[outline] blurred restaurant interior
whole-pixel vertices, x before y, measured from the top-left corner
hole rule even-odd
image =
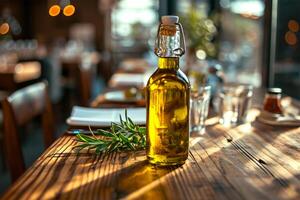
[[[257,0],[119,0],[6,0],[0,0],[0,100],[26,86],[42,81],[47,81],[49,97],[53,108],[55,131],[55,138],[60,137],[68,127],[65,120],[70,116],[73,105],[89,106],[94,103],[99,94],[103,93],[119,81],[145,83],[146,78],[134,77],[123,80],[115,76],[115,72],[125,70],[129,72],[141,71],[150,74],[154,71],[157,65],[157,58],[153,52],[158,24],[162,15],[179,15],[185,33],[187,49],[186,54],[181,58],[180,65],[181,69],[187,73],[192,84],[203,76],[215,94],[219,83],[232,82],[250,84],[257,88],[280,87],[284,94],[300,100],[300,23],[300,0],[294,0]],[[23,133],[20,138],[26,169],[39,157],[44,150],[41,125],[41,119],[37,118],[33,122],[21,127]],[[5,191],[13,182],[8,169],[4,152],[3,133],[3,114],[0,108],[0,194]]]

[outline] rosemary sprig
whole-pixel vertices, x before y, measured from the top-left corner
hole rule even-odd
[[[78,152],[84,149],[95,150],[96,154],[112,152],[113,151],[120,151],[137,150],[144,149],[146,145],[146,127],[141,127],[137,125],[129,118],[127,114],[127,110],[125,110],[125,121],[122,118],[120,114],[120,123],[116,123],[112,122],[109,130],[99,129],[95,131],[90,130],[92,136],[80,133],[76,135],[79,143],[75,148]]]

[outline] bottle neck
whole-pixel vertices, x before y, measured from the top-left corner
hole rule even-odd
[[[280,99],[281,98],[281,94],[272,94],[268,93],[264,96],[267,98]]]
[[[183,33],[181,25],[179,23],[177,24],[160,24],[158,31],[157,37],[154,50],[155,54],[159,57],[169,58],[170,57],[179,57],[183,55],[185,51],[185,45]]]
[[[179,57],[159,57],[158,62],[158,68],[161,69],[171,69],[178,70],[179,68]]]

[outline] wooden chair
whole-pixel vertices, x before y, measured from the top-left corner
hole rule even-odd
[[[0,167],[3,169],[5,169],[6,165],[5,167],[5,159],[4,150],[3,133],[3,118],[2,107],[0,103],[0,149],[1,163],[2,166]],[[0,102],[6,97],[9,96],[9,93],[4,91],[0,90]],[[1,77],[0,79],[1,81]]]
[[[85,106],[89,106],[91,95],[92,85],[92,81],[93,75],[92,77],[93,70],[92,66],[90,66],[86,68],[81,67],[79,62],[63,62],[62,66],[65,70],[69,72],[68,77],[68,81],[73,80],[71,81],[75,82],[75,88],[76,86],[79,90],[80,101],[80,105]]]
[[[25,170],[25,166],[20,143],[19,138],[18,128],[26,124],[30,121],[37,116],[42,116],[43,135],[45,147],[50,146],[54,139],[54,129],[52,108],[48,93],[47,87],[47,83],[43,82],[39,82],[26,87],[19,90],[13,93],[2,101],[3,116],[4,128],[4,145],[6,158],[9,170],[13,181],[15,181]]]
[[[89,106],[90,98],[91,98],[92,82],[92,75],[91,68],[86,69],[82,68],[77,68],[78,72],[77,76],[79,77],[80,91],[80,97],[81,105],[85,106]]]

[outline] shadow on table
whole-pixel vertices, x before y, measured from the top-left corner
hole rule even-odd
[[[163,167],[157,167],[150,164],[145,160],[134,165],[121,171],[122,172],[118,178],[118,183],[116,189],[117,198],[122,198],[128,195],[132,198],[140,198],[145,195],[147,198],[151,198],[162,197],[167,198],[167,197],[162,188],[161,184],[162,178],[166,176],[170,173],[181,166]]]
[[[87,183],[80,186],[81,187],[76,187],[68,191],[60,191],[56,194],[56,198],[70,198],[72,195],[80,193],[81,197],[86,197],[90,196],[95,197],[102,197],[106,199],[118,199],[126,197],[139,198],[143,197],[150,198],[163,197],[167,198],[161,185],[161,178],[165,177],[174,170],[181,167],[180,166],[164,167],[160,168],[149,164],[147,160],[143,160],[132,164],[127,167],[117,170],[113,172],[100,177]],[[115,166],[111,164],[109,167],[104,165],[103,173],[105,173],[106,169]],[[124,161],[120,161],[121,163]]]

